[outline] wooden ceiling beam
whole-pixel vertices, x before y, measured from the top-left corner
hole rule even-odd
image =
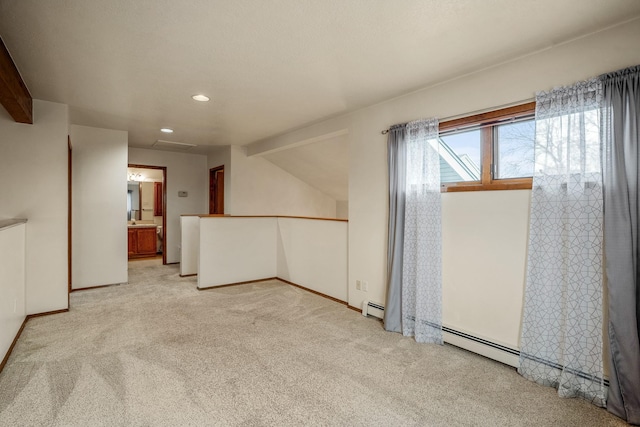
[[[25,84],[2,39],[0,37],[0,102],[16,122],[23,123],[33,124],[32,98]]]

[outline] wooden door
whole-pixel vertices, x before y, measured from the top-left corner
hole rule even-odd
[[[224,166],[214,168],[210,169],[210,193],[209,214],[224,214]]]
[[[216,171],[215,196],[215,214],[224,214],[224,170]]]

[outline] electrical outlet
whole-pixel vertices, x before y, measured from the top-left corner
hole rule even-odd
[[[362,281],[362,290],[366,292],[368,291],[368,282],[366,281]]]
[[[361,282],[360,280],[356,280],[356,288],[357,290],[361,290]]]

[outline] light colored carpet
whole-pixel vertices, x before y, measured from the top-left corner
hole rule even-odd
[[[159,266],[157,261],[130,262],[129,284],[71,294],[71,312],[30,320],[0,378],[0,425],[5,426],[120,426],[184,426],[188,425],[255,426],[315,425],[386,426],[591,426],[626,425],[603,410],[580,400],[558,398],[554,389],[539,386],[520,377],[514,369],[451,346],[419,345],[412,339],[384,331],[379,321],[365,317],[334,302],[275,280],[198,292],[194,278],[179,278],[177,266]]]

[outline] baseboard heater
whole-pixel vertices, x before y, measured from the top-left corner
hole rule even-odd
[[[383,305],[368,301],[363,301],[362,315],[366,317],[370,315],[382,319],[383,317],[384,307]]]
[[[464,349],[514,367],[518,368],[520,354],[519,350],[490,341],[449,327],[443,326],[443,338],[445,342]],[[372,316],[382,319],[384,314],[384,306],[375,302],[363,301],[362,316]]]

